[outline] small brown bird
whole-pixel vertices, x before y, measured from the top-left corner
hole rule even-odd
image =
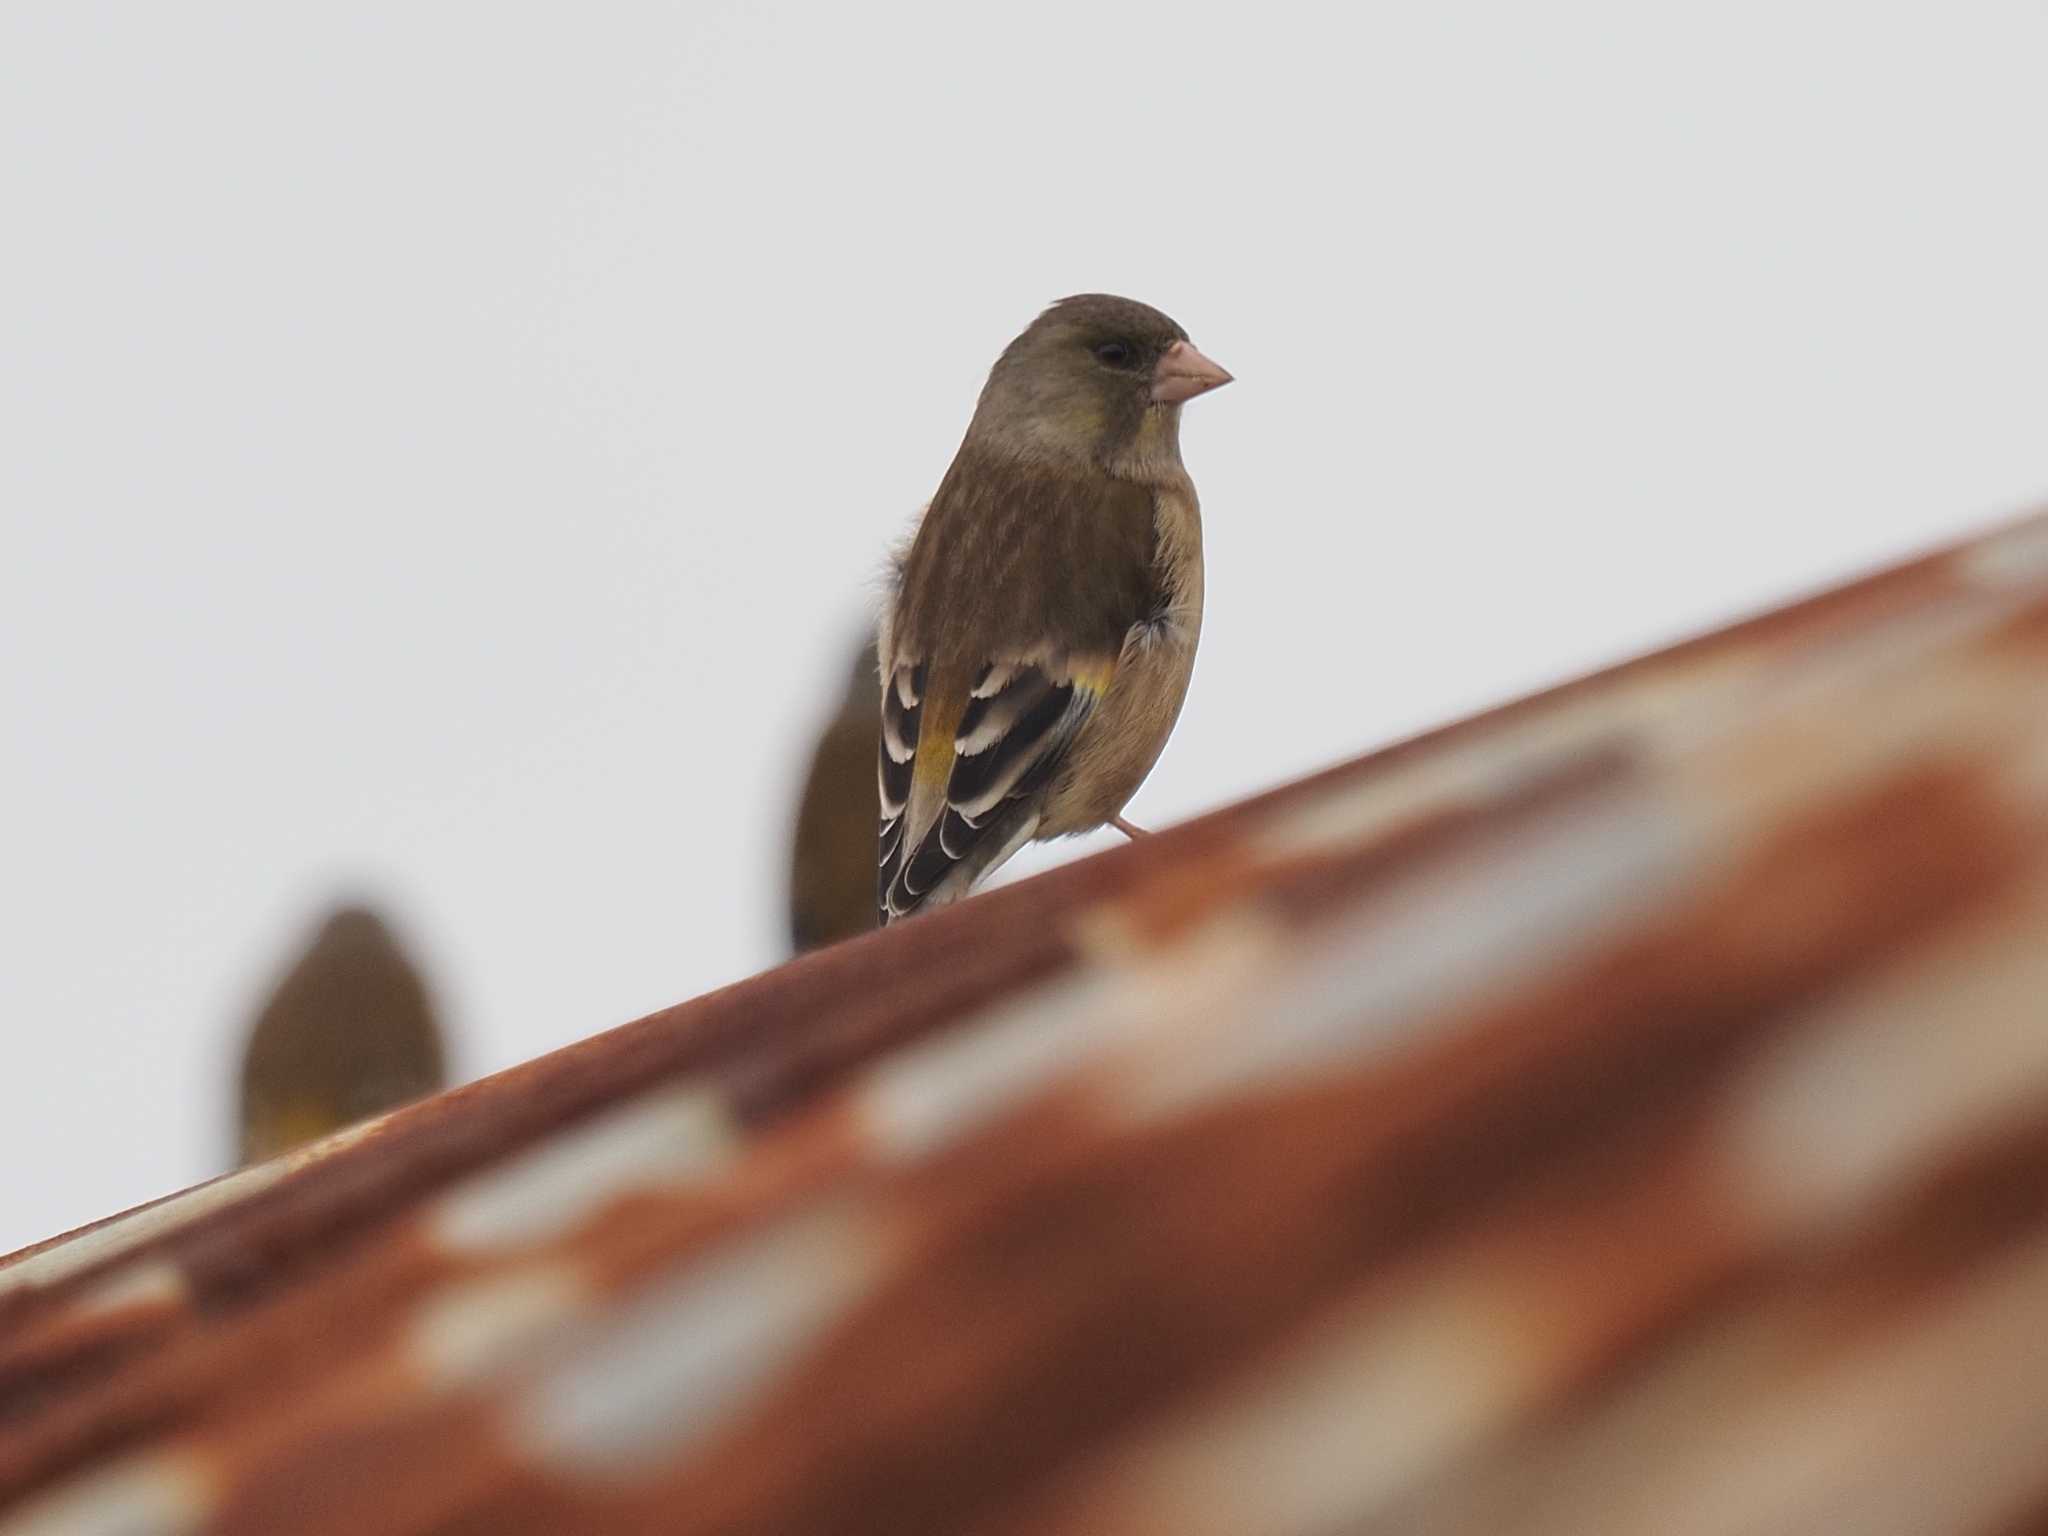
[[[1120,812],[1159,756],[1186,695],[1203,611],[1200,508],[1178,448],[1181,405],[1231,380],[1167,315],[1131,299],[1085,294],[1056,302],[1008,346],[993,367],[961,446],[901,559],[880,627],[880,906],[884,923],[959,897],[1025,843],[1122,823]]]
[[[816,744],[799,802],[791,856],[788,898],[792,946],[799,953],[876,927],[874,770],[879,736],[876,647],[872,635],[864,637],[852,662],[843,697]]]
[[[345,907],[334,912],[277,987],[253,1025],[242,1061],[240,1158],[243,1164],[262,1160],[440,1089],[447,1080],[443,1044],[424,985],[383,922],[367,909]]]

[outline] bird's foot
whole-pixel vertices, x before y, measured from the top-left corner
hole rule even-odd
[[[1110,825],[1127,837],[1134,840],[1151,835],[1147,830],[1136,826],[1119,815],[1111,818]]]

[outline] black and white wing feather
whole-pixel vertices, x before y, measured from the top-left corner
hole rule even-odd
[[[878,768],[879,815],[880,890],[886,914],[886,896],[895,871],[900,868],[903,838],[912,784],[914,762],[918,748],[927,670],[922,664],[898,666],[884,682]]]
[[[948,896],[972,884],[1028,840],[1038,823],[1038,796],[1107,686],[1106,668],[1082,676],[1031,661],[988,662],[959,698],[926,698],[926,669],[921,665],[898,665],[884,694],[880,757],[881,811],[879,896],[883,923],[906,916],[936,894]]]

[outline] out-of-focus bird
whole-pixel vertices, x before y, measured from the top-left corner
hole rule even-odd
[[[962,443],[899,564],[881,619],[880,903],[883,922],[959,897],[1025,843],[1122,823],[1120,811],[1151,769],[1176,721],[1190,678],[1204,602],[1200,512],[1178,445],[1182,404],[1231,380],[1166,314],[1127,298],[1087,294],[1056,302],[1007,347],[992,369]]]
[[[383,922],[374,913],[354,906],[335,910],[261,1010],[250,1032],[241,1067],[240,1161],[260,1161],[442,1088],[447,1080],[444,1047],[425,986]]]
[[[798,805],[789,876],[789,919],[793,949],[799,953],[876,927],[875,882],[875,765],[879,735],[877,658],[873,636],[863,636],[838,707],[817,741]]]

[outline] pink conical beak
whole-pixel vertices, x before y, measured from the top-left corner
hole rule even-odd
[[[1175,403],[1182,402],[1232,381],[1233,376],[1186,341],[1175,341],[1159,360],[1153,375],[1152,398],[1155,403]]]

